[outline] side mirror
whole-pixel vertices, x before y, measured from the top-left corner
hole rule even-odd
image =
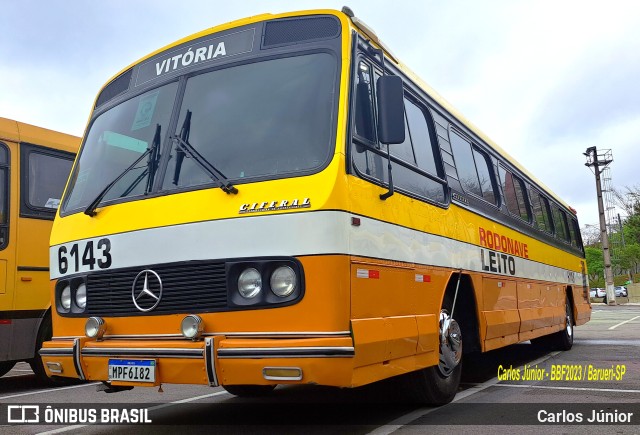
[[[380,143],[387,144],[398,144],[405,142],[405,126],[404,107],[403,88],[402,79],[398,76],[386,75],[378,78],[377,83],[378,128],[378,136]]]

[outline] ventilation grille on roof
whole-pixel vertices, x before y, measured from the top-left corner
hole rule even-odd
[[[340,35],[341,28],[339,20],[335,17],[329,16],[315,16],[300,18],[274,20],[266,23],[263,38],[263,48],[317,40],[334,38]]]
[[[132,69],[128,70],[116,78],[105,87],[98,97],[96,104],[96,107],[100,106],[120,94],[124,92],[128,89],[131,79],[132,73]]]

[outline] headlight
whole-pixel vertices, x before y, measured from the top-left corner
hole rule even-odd
[[[253,268],[248,268],[243,271],[240,275],[238,279],[238,291],[243,298],[250,299],[256,297],[260,292],[262,288],[262,280],[261,275],[257,269]]]
[[[87,337],[92,338],[97,338],[99,341],[103,336],[106,331],[106,323],[102,318],[98,317],[91,317],[86,320],[85,326],[85,333]]]
[[[195,315],[188,315],[182,320],[181,325],[181,331],[183,335],[187,338],[195,340],[201,336],[203,329],[203,321],[199,316]]]
[[[87,291],[86,284],[82,283],[78,287],[75,294],[75,300],[76,306],[84,310],[86,308],[87,300]]]
[[[287,266],[280,266],[271,274],[270,283],[271,289],[276,296],[283,297],[288,297],[296,288],[296,274],[292,268]]]
[[[62,291],[60,297],[60,303],[63,309],[68,310],[70,309],[71,305],[71,289],[69,285],[67,285]]]

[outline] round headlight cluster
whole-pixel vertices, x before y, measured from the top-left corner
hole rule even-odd
[[[240,275],[238,279],[238,290],[241,296],[247,299],[255,298],[260,292],[262,288],[262,278],[260,273],[257,269],[253,268],[248,268],[243,271]]]
[[[69,285],[67,285],[62,291],[60,294],[60,304],[64,310],[69,310],[71,306],[71,289]]]
[[[57,282],[56,289],[55,304],[57,311],[63,314],[71,313],[76,314],[84,313],[87,309],[88,295],[88,291],[85,277],[77,277],[70,280],[61,280]]]
[[[274,294],[280,297],[286,297],[293,293],[296,288],[296,273],[291,267],[285,266],[280,266],[272,274],[270,280],[270,287]]]
[[[280,266],[273,271],[269,279],[269,285],[273,294],[281,298],[289,297],[297,289],[297,275],[293,268],[286,266]],[[246,269],[239,275],[238,282],[238,291],[241,296],[246,299],[252,299],[258,296],[262,290],[263,286],[262,274],[255,268],[251,267]]]

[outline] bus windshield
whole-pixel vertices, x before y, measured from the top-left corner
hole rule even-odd
[[[178,92],[179,82],[170,83],[123,102],[98,116],[92,124],[72,179],[62,211],[73,212],[86,208],[108,185],[147,150],[154,138],[154,133],[160,125],[164,146],[159,157],[160,168],[156,176],[164,174],[164,179],[157,184],[164,191],[201,188],[215,183],[208,172],[190,158],[185,158],[178,143],[188,112],[190,117],[187,135],[179,140],[186,141],[208,162],[234,184],[308,173],[320,169],[330,158],[334,106],[336,94],[336,61],[334,55],[322,52],[261,61],[203,73],[189,77],[182,92]],[[110,188],[102,202],[147,194],[149,167],[146,157]],[[168,126],[176,98],[181,98],[177,123],[172,126]]]

